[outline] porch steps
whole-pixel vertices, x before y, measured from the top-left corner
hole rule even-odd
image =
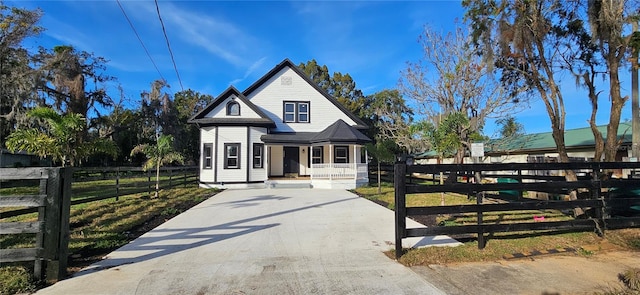
[[[266,188],[275,189],[291,189],[308,188],[312,188],[312,186],[310,182],[300,181],[266,181],[265,184]]]

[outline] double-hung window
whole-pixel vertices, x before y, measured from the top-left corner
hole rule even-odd
[[[225,143],[224,146],[225,153],[224,156],[224,168],[227,169],[240,169],[240,143]]]
[[[335,146],[334,151],[334,163],[349,163],[349,159],[348,146]]]
[[[310,103],[306,102],[286,101],[284,104],[284,112],[283,116],[284,122],[293,123],[310,123]]]
[[[263,163],[264,145],[259,143],[254,143],[253,146],[253,168],[263,168]]]
[[[298,110],[297,116],[298,122],[302,122],[307,123],[309,122],[309,103],[304,102],[300,102],[298,103],[297,104],[297,112]]]
[[[323,163],[323,147],[321,146],[315,146],[313,147],[312,148],[312,164],[319,164]]]
[[[213,144],[209,143],[205,143],[203,149],[203,168],[206,169],[211,169],[212,167],[212,156]]]

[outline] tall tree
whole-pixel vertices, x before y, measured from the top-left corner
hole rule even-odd
[[[33,70],[30,65],[31,57],[27,50],[21,47],[23,40],[29,37],[37,36],[43,29],[37,25],[43,13],[39,10],[29,10],[6,6],[0,0],[0,142],[4,142],[7,136],[16,128],[22,128],[27,127],[29,120],[26,114],[30,107],[38,101],[34,91],[34,85],[32,77]]]
[[[160,169],[163,165],[172,163],[173,162],[177,162],[181,164],[184,162],[183,156],[173,150],[173,137],[170,135],[162,135],[157,137],[157,140],[155,144],[145,144],[137,145],[131,152],[131,156],[140,153],[144,154],[148,160],[143,165],[144,172],[155,167],[156,173],[155,198],[159,197],[159,187]]]
[[[86,119],[79,114],[73,113],[61,115],[51,108],[40,107],[32,110],[27,114],[32,117],[44,121],[45,125],[40,128],[19,129],[9,135],[6,144],[9,149],[13,152],[21,150],[36,154],[41,157],[52,157],[54,161],[61,162],[62,166],[70,165],[75,166],[79,165],[82,160],[93,154],[100,153],[104,153],[109,154],[115,157],[117,153],[117,149],[111,141],[100,139],[89,141],[78,142],[77,138],[77,134],[83,132],[87,127]]]
[[[522,0],[497,2],[489,1],[464,1],[463,3],[467,8],[467,16],[474,30],[472,36],[479,54],[483,54],[487,60],[495,63],[501,74],[504,85],[509,87],[514,95],[522,92],[531,94],[535,92],[539,95],[544,104],[552,126],[552,135],[556,144],[560,162],[569,162],[564,137],[566,111],[563,95],[558,84],[558,73],[563,62],[560,56],[554,48],[561,48],[563,42],[554,35],[552,24],[554,19],[566,26],[567,18],[561,18],[561,2],[554,0],[526,1]],[[568,172],[570,178],[575,181],[575,173]]]
[[[520,105],[520,101],[508,95],[500,83],[492,74],[492,66],[476,54],[468,43],[468,37],[464,30],[459,27],[453,32],[444,35],[425,26],[423,33],[420,37],[419,42],[423,50],[423,55],[421,59],[415,62],[409,62],[407,68],[402,72],[399,87],[401,92],[410,100],[410,104],[417,107],[414,111],[430,122],[433,127],[437,127],[442,118],[465,118],[464,128],[453,128],[460,132],[453,135],[458,137],[461,144],[456,154],[456,162],[460,163],[464,159],[465,150],[469,150],[472,137],[481,132],[487,118],[498,117],[514,112]],[[416,124],[413,129],[419,132],[419,128],[430,124]],[[417,134],[423,134],[429,130],[423,130]]]
[[[148,92],[141,92],[141,99],[142,97],[140,112],[141,119],[138,122],[141,126],[140,142],[152,142],[156,140],[158,134],[167,134],[172,136],[176,133],[175,124],[177,116],[177,112],[173,106],[173,102],[170,96],[164,89],[170,86],[163,80],[156,80],[151,83],[151,90]]]
[[[344,74],[337,72],[330,74],[327,65],[320,66],[314,58],[306,63],[300,63],[298,66],[310,79],[316,83],[324,90],[333,97],[347,109],[368,124],[373,122],[366,115],[369,102],[360,89],[358,89],[354,80],[348,73]]]
[[[508,114],[506,117],[498,119],[496,122],[497,125],[500,126],[499,131],[501,138],[512,138],[518,136],[524,135],[524,126],[519,122],[518,122],[516,118]]]
[[[568,8],[571,2],[548,0],[528,1],[524,0],[508,1],[495,1],[491,0],[477,1],[464,0],[463,4],[467,9],[466,16],[473,29],[473,39],[477,52],[489,60],[494,62],[501,74],[503,85],[510,87],[513,93],[521,92],[538,95],[544,104],[552,126],[552,136],[556,144],[559,162],[568,162],[569,158],[567,153],[564,136],[566,112],[564,97],[558,82],[568,63],[574,63],[573,59],[566,60],[567,55],[560,54],[572,46],[571,40],[575,35],[564,33],[565,28],[571,28],[581,24],[579,20],[580,16],[575,9]],[[566,170],[565,178],[570,181],[578,180],[574,170]],[[572,191],[569,196],[572,200],[577,198],[576,192]],[[583,211],[576,207],[575,214],[580,215]],[[617,132],[608,134],[614,137]],[[596,1],[602,3],[608,1]],[[571,56],[583,56],[572,54]]]
[[[55,108],[64,113],[77,113],[86,118],[89,110],[97,104],[101,106],[111,106],[112,102],[104,87],[104,83],[114,79],[103,73],[106,68],[107,60],[84,51],[78,52],[71,46],[57,46],[50,50],[40,48],[37,58],[40,74],[38,81],[38,88],[50,97]],[[87,87],[88,81],[93,83],[92,88]]]
[[[198,127],[193,124],[186,123],[188,120],[207,105],[214,100],[214,96],[203,94],[193,90],[189,89],[188,90],[177,92],[174,97],[174,107],[178,114],[177,127],[180,131],[175,135],[177,151],[183,155],[187,161],[194,164],[198,162],[199,156],[199,148],[200,140],[199,136],[200,132]]]
[[[638,22],[640,10],[640,4],[636,1],[615,0],[605,1],[591,0],[580,4],[587,5],[588,18],[593,40],[598,44],[600,53],[608,69],[607,73],[609,82],[610,113],[606,139],[604,145],[604,160],[609,162],[616,161],[616,155],[620,142],[617,135],[622,110],[629,96],[622,96],[619,74],[620,70],[627,62],[633,46],[633,35],[640,37],[640,32],[634,32],[628,33],[632,22]]]
[[[565,68],[573,73],[579,82],[587,88],[592,110],[590,124],[596,140],[596,160],[600,160],[602,153],[605,161],[614,161],[619,145],[617,134],[622,109],[628,98],[622,95],[619,74],[620,69],[624,66],[634,45],[634,36],[640,33],[631,31],[631,22],[637,22],[640,5],[637,1],[614,0],[608,1],[568,1],[550,0],[528,1],[466,1],[462,1],[467,10],[466,16],[473,28],[473,36],[478,53],[495,62],[501,72],[505,85],[511,85],[511,89],[537,93],[545,104],[552,126],[553,136],[557,146],[560,160],[564,162],[568,160],[564,141],[565,109],[563,96],[558,83]],[[606,138],[597,130],[595,120],[598,108],[599,93],[594,82],[599,74],[609,79],[608,92],[611,103]],[[588,23],[583,20],[588,17]]]
[[[424,144],[429,143],[411,134],[411,128],[413,112],[406,104],[406,102],[398,90],[385,89],[374,94],[368,97],[370,103],[367,116],[374,122],[373,127],[376,141],[381,141],[390,140],[396,143],[402,149],[406,152],[415,152],[422,151],[428,147]]]

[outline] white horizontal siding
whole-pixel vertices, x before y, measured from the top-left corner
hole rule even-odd
[[[225,126],[218,126],[218,146],[217,169],[218,174],[217,179],[218,182],[246,182],[246,170],[251,165],[247,161],[247,153],[249,152],[247,140],[247,127]],[[240,169],[225,169],[224,166],[225,153],[224,146],[225,143],[240,143],[240,153],[239,157]]]
[[[231,95],[223,101],[207,114],[205,117],[210,118],[259,118],[261,117],[241,100],[237,99],[235,95]],[[240,108],[240,116],[226,116],[226,109],[227,103],[232,100],[233,100],[239,104]]]
[[[323,130],[331,124],[340,119],[344,120],[347,124],[356,125],[356,123],[312,86],[309,84],[292,69],[285,67],[247,97],[250,101],[262,109],[276,124],[275,132],[318,132]],[[310,123],[283,123],[283,101],[310,101]],[[291,83],[288,85],[282,85],[281,80],[282,76],[291,78]]]
[[[266,170],[268,168],[266,160],[267,148],[268,147],[264,146],[263,153],[263,168],[253,168],[253,143],[262,143],[260,137],[268,132],[267,131],[266,128],[256,127],[250,127],[250,145],[251,151],[250,158],[250,162],[249,164],[251,169],[250,172],[250,181],[263,181],[267,179],[267,175]]]
[[[204,165],[203,157],[204,155],[204,144],[212,144],[212,147],[215,143],[215,137],[216,131],[215,127],[201,127],[200,132],[200,138],[201,136],[200,145],[200,182],[214,182],[215,175],[213,167],[210,169],[203,169]],[[216,160],[213,159],[214,155],[215,145],[212,151],[212,161]],[[215,162],[211,164],[215,166]]]

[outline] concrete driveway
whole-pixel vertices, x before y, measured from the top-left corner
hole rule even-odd
[[[205,201],[110,254],[103,260],[78,273],[73,277],[41,290],[36,294],[443,294],[438,289],[411,270],[386,257],[382,252],[393,248],[394,234],[393,212],[348,192],[340,190],[286,189],[265,189],[261,190],[227,190]],[[446,237],[405,240],[405,247],[417,244],[447,244],[456,242]]]

